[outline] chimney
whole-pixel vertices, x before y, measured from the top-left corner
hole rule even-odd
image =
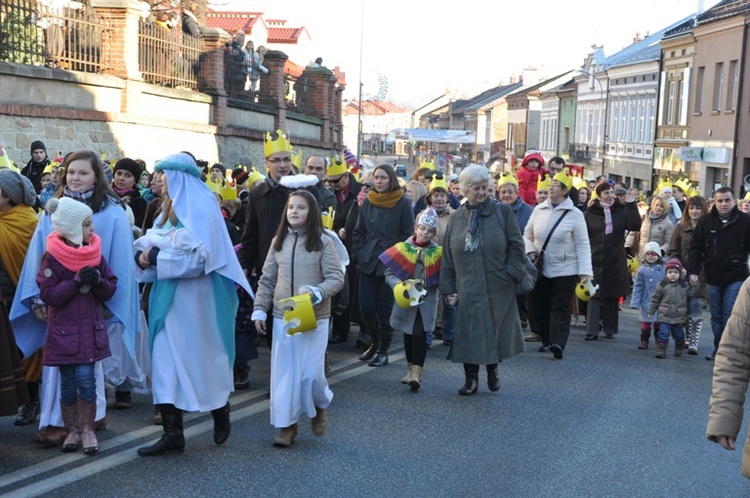
[[[511,85],[516,83],[516,77],[513,75],[511,75],[510,79],[510,83]]]
[[[640,33],[641,32],[636,32],[633,42],[634,44],[639,42],[643,40],[643,38]]]

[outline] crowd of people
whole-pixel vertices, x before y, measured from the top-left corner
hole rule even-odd
[[[215,444],[223,444],[230,435],[230,392],[249,387],[249,366],[263,337],[271,350],[270,411],[274,446],[289,447],[298,435],[300,418],[306,414],[316,437],[325,434],[333,394],[326,380],[326,346],[348,341],[352,324],[359,324],[359,359],[373,367],[388,366],[390,346],[397,331],[403,343],[408,367],[401,381],[416,392],[422,387],[427,349],[441,339],[450,360],[463,365],[464,382],[457,392],[466,397],[478,393],[480,366],[485,366],[489,391],[500,390],[500,362],[525,350],[524,342],[541,342],[539,350],[560,361],[569,342],[571,318],[586,315],[585,340],[612,339],[621,332],[618,317],[627,296],[640,312],[640,350],[648,350],[653,331],[657,358],[665,358],[671,337],[675,356],[696,355],[704,308],[709,301],[715,348],[705,358],[721,362],[729,353],[721,339],[725,328],[739,334],[731,312],[748,272],[750,216],[740,211],[732,188],[719,187],[710,205],[684,181],[660,184],[647,203],[636,192],[602,178],[590,185],[575,177],[562,158],[552,158],[547,169],[541,154],[529,153],[517,174],[504,173],[493,179],[483,165],[469,165],[457,175],[446,175],[427,162],[405,183],[387,163],[363,172],[351,151],[329,159],[313,153],[303,163],[282,131],[265,134],[265,178],[255,168],[211,166],[185,151],[159,159],[149,173],[143,160],[124,158],[108,163],[93,151],[72,151],[51,161],[42,140],[31,143],[29,162],[20,170],[8,161],[0,163],[0,341],[0,415],[15,416],[15,425],[40,424],[34,441],[66,451],[98,452],[95,431],[104,425],[107,406],[105,382],[115,387],[114,408],[130,408],[132,389],[150,390],[163,435],[155,444],[137,450],[142,457],[184,451],[183,411],[212,412]],[[538,272],[530,293],[517,292],[530,264]],[[708,434],[727,448],[737,432]]]

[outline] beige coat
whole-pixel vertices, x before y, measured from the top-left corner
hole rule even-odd
[[[725,327],[715,360],[711,398],[709,408],[709,418],[706,435],[709,440],[717,442],[718,436],[728,436],[736,439],[742,424],[744,400],[750,378],[750,279],[746,279],[741,288],[731,315]],[[743,449],[742,474],[750,479],[750,438],[748,438]]]
[[[334,241],[327,235],[322,235],[323,249],[319,252],[307,252],[304,247],[306,239],[304,232],[295,233],[290,231],[285,238],[281,251],[273,251],[274,238],[264,264],[253,309],[261,309],[267,313],[273,311],[273,316],[282,317],[284,311],[279,305],[280,300],[300,294],[300,287],[307,286],[318,288],[322,296],[322,301],[314,307],[316,319],[330,317],[330,298],[343,288],[344,280],[344,273]]]

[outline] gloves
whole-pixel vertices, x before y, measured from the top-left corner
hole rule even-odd
[[[81,284],[85,284],[94,285],[99,281],[99,274],[98,270],[90,266],[85,266],[79,271],[77,276],[81,283]]]

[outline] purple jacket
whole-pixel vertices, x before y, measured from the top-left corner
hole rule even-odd
[[[47,332],[44,356],[44,365],[52,366],[93,363],[111,355],[109,347],[107,328],[104,316],[103,303],[111,298],[116,290],[117,278],[111,271],[103,256],[97,268],[101,276],[97,284],[92,286],[84,285],[79,288],[76,284],[77,273],[67,269],[48,252],[43,259],[36,279],[42,301],[48,305]]]

